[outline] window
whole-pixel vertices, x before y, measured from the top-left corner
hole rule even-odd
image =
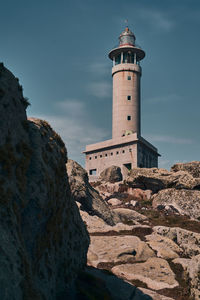
[[[97,159],[97,156],[95,156],[95,159]]]
[[[119,153],[117,150],[116,154],[118,155]]]
[[[125,150],[122,150],[122,153],[125,153]]]
[[[110,155],[112,156],[113,155],[112,151]]]
[[[92,169],[90,170],[89,171],[89,175],[96,175],[96,171],[98,171],[96,169]]]
[[[129,94],[127,97],[127,100],[131,100],[131,96]]]
[[[130,147],[129,152],[132,152],[132,149]]]
[[[131,116],[129,116],[131,115],[127,116],[127,120],[130,121],[131,120]]]
[[[106,152],[105,157],[107,157],[107,153]]]
[[[89,157],[89,161],[90,160],[93,158]]]
[[[121,63],[121,54],[119,54],[119,55],[115,57],[115,65],[117,65]]]
[[[102,158],[102,155],[100,155],[100,158]]]
[[[130,171],[132,166],[131,163],[128,163],[123,165],[128,171]]]
[[[127,80],[131,80],[131,76],[127,76]]]

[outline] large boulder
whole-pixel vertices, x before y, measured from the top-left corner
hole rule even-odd
[[[88,175],[85,169],[84,169],[76,162],[72,160],[68,160],[68,162],[66,165],[69,181],[71,192],[75,201],[81,203],[81,208],[87,212],[91,215],[96,215],[104,220],[107,224],[111,225],[115,225],[116,223],[120,221],[119,217],[111,210],[109,206],[106,202],[99,194],[90,184],[88,180]]]
[[[193,162],[183,163],[178,163],[174,164],[171,168],[171,171],[175,172],[182,171],[186,171],[190,174],[195,178],[200,178],[200,161],[191,161]]]
[[[168,207],[170,207],[182,215],[186,215],[190,217],[191,218],[199,220],[200,218],[200,191],[192,190],[187,190],[183,189],[179,190],[173,188],[171,189],[167,189],[160,191],[152,197],[153,203],[152,201],[153,208],[157,208],[161,207],[164,209]]]
[[[113,166],[115,165],[111,166],[107,168],[100,173],[100,178],[99,178],[100,180],[108,182],[113,183],[117,182],[122,181],[122,177],[121,168],[117,166]]]
[[[61,139],[45,121],[34,119],[27,120],[25,108],[29,105],[22,93],[22,88],[15,77],[1,63],[0,71],[0,203],[0,299],[8,300],[13,299],[17,300],[26,299],[67,299],[77,273],[85,267],[89,238],[85,226],[81,218],[77,207],[71,195],[65,166],[67,159],[65,146]]]
[[[155,193],[163,189],[171,188],[182,189],[200,189],[200,178],[193,178],[192,175],[185,171],[170,172],[164,169],[150,168],[135,168],[131,170],[129,175],[124,182],[126,184],[130,187],[135,188],[139,188],[147,190],[151,190]]]

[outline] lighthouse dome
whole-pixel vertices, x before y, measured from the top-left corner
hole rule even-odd
[[[135,44],[135,38],[136,40],[135,36],[131,30],[130,32],[130,30],[127,26],[124,31],[120,34],[119,39],[119,46],[127,45],[131,45],[134,46]]]

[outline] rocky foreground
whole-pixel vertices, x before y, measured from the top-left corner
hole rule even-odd
[[[90,244],[87,257],[88,267],[84,273],[87,280],[98,283],[102,290],[107,295],[107,299],[126,299],[183,300],[200,299],[200,183],[200,162],[193,162],[186,164],[177,164],[173,166],[170,172],[163,169],[133,169],[125,180],[113,182],[120,179],[117,168],[111,168],[102,173],[98,182],[93,182],[92,186],[88,183],[87,174],[78,164],[73,162],[73,169],[79,169],[79,181],[90,190],[96,189],[95,196],[91,202],[94,208],[98,200],[101,207],[101,214],[106,209],[106,215],[111,217],[106,220],[93,210],[86,209],[87,192],[82,190],[81,202],[78,196],[74,197],[79,207],[81,216],[87,226],[90,236]],[[99,289],[96,289],[95,299],[101,299]],[[84,292],[85,282],[78,281]],[[72,160],[69,166],[72,170]],[[112,217],[115,224],[111,224]]]
[[[66,170],[67,155],[64,143],[47,122],[33,118],[28,120],[26,115],[27,99],[23,98],[22,89],[17,78],[0,63],[0,188],[0,300],[19,300],[68,299],[73,298],[71,294],[74,289],[74,281],[78,274],[86,265],[89,237],[71,193]]]

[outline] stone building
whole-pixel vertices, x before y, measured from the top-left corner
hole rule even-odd
[[[121,34],[119,38],[119,46],[111,50],[108,57],[113,61],[112,75],[113,79],[113,100],[112,123],[112,139],[94,144],[87,145],[84,152],[86,156],[86,169],[88,172],[90,180],[96,179],[103,170],[112,165],[120,166],[124,176],[131,168],[138,167],[145,167],[149,168],[154,167],[158,167],[158,157],[159,155],[156,148],[142,137],[141,136],[141,123],[140,100],[140,87],[141,69],[140,62],[145,56],[145,52],[135,44],[135,36],[127,27]]]

